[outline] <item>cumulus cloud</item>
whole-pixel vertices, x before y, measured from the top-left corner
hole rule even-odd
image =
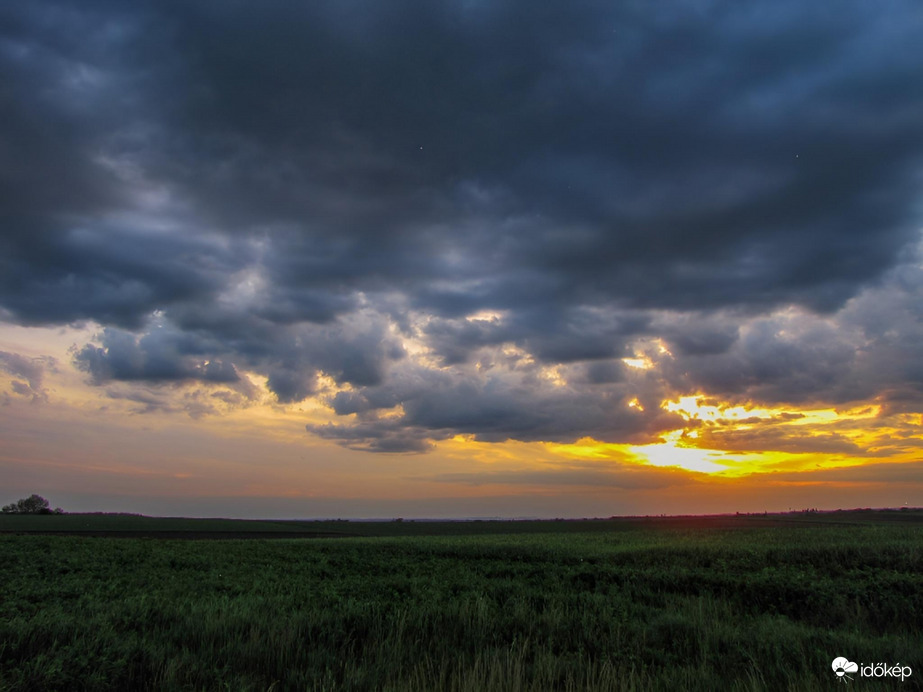
[[[14,377],[19,377],[23,380],[11,380],[11,388],[14,394],[30,398],[34,403],[48,401],[48,390],[43,386],[46,370],[56,371],[57,360],[49,356],[29,357],[15,353],[0,351],[0,370]]]
[[[797,2],[625,4],[574,3],[546,9],[518,0],[489,4],[361,1],[344,6],[268,2],[249,8],[201,2],[129,3],[18,3],[0,8],[0,121],[7,136],[0,150],[0,315],[22,325],[56,325],[91,320],[103,326],[98,339],[75,350],[75,363],[101,388],[125,384],[150,392],[190,384],[249,397],[247,371],[261,376],[282,404],[317,396],[341,418],[311,432],[376,451],[417,450],[458,433],[482,439],[654,441],[678,419],[660,409],[662,398],[700,392],[733,400],[798,405],[874,400],[895,412],[921,410],[919,199],[923,153],[923,71],[916,48],[923,20],[911,0],[841,3],[835,14]],[[622,360],[644,357],[648,370],[632,369]],[[317,385],[324,375],[336,383],[332,393]]]
[[[100,336],[102,346],[86,345],[74,355],[77,366],[90,374],[95,383],[100,384],[113,380],[163,382],[189,380],[199,380],[210,382],[235,383],[241,379],[234,365],[220,360],[202,360],[194,356],[202,350],[194,339],[183,333],[157,327],[139,338],[131,333],[116,329],[106,328]]]

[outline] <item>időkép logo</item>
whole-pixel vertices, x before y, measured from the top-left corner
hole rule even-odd
[[[911,666],[903,666],[899,663],[893,665],[881,662],[870,664],[852,662],[844,657],[836,657],[832,663],[832,668],[839,681],[847,682],[853,679],[853,675],[857,673],[860,677],[873,678],[891,678],[898,679],[902,682],[912,674]]]

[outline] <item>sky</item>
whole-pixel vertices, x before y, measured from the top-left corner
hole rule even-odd
[[[789,0],[537,3],[514,0],[266,2],[45,0],[0,4],[0,502],[38,493],[66,510],[251,517],[574,517],[923,505],[923,8],[914,0],[821,4]]]

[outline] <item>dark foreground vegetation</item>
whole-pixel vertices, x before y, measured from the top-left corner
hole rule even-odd
[[[0,518],[0,603],[0,690],[702,690],[837,690],[832,659],[909,665],[914,673],[906,681],[853,679],[851,689],[921,689],[923,670],[923,515],[909,512],[563,522],[367,523],[345,522],[242,522],[77,515]],[[207,535],[221,540],[176,540],[136,537],[142,532]],[[231,537],[238,535],[287,535],[280,540],[246,540]],[[340,534],[348,537],[319,540],[287,537]],[[52,535],[80,531],[107,535]]]

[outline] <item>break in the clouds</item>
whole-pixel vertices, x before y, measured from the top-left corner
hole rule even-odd
[[[873,399],[896,410],[920,411],[923,392],[919,237],[923,170],[923,11],[911,0],[839,3],[833,8],[796,2],[536,3],[451,1],[219,4],[207,2],[47,2],[0,7],[0,316],[21,325],[100,324],[99,338],[75,349],[75,361],[97,385],[130,384],[148,393],[183,382],[229,387],[246,401],[253,396],[248,372],[261,377],[282,404],[315,397],[338,415],[338,422],[309,429],[348,445],[383,451],[417,450],[458,433],[481,439],[651,441],[679,419],[659,407],[664,398],[699,392],[728,400],[835,405]],[[18,361],[6,359],[4,368],[29,380]]]

